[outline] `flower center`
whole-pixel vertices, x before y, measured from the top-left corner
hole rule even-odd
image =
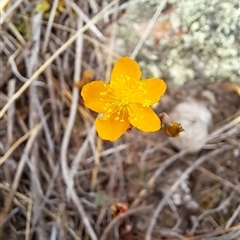
[[[128,105],[129,103],[129,97],[127,96],[126,96],[122,97],[122,98],[119,104],[118,103],[119,107]]]
[[[144,87],[145,83],[143,82],[129,81],[132,79],[128,76],[121,75],[120,77],[113,81],[111,81],[110,85],[105,84],[104,86],[106,90],[101,92],[100,93],[100,101],[104,101],[106,102],[103,108],[104,112],[104,118],[107,119],[112,116],[117,121],[124,122],[124,120],[128,115],[128,107],[132,107],[131,103],[141,103],[143,107],[148,107],[151,105],[151,101],[147,99],[142,99],[143,95],[141,94],[147,94],[147,90]],[[116,91],[117,88],[120,91]]]

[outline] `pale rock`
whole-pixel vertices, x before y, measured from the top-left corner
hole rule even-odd
[[[204,144],[204,140],[208,135],[208,129],[212,119],[212,115],[208,108],[202,103],[194,101],[188,102],[183,102],[175,106],[175,107],[169,115],[171,120],[175,121],[181,124],[185,132],[181,132],[179,137],[170,138],[170,143],[176,147],[180,150],[184,150],[191,153],[197,152],[203,148]]]

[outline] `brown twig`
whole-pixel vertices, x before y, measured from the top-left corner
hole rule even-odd
[[[100,240],[106,240],[108,237],[108,235],[112,229],[115,225],[120,223],[126,218],[132,215],[136,214],[140,212],[148,211],[152,209],[152,207],[148,206],[146,207],[139,207],[135,209],[131,209],[125,213],[123,213],[119,215],[111,221],[105,229],[103,233],[100,238]]]
[[[27,143],[20,160],[18,166],[12,185],[11,190],[6,198],[7,200],[5,203],[4,208],[1,214],[0,215],[0,219],[4,220],[10,209],[12,204],[12,200],[17,189],[20,183],[20,179],[24,169],[26,163],[28,159],[28,155],[29,155],[32,149],[33,143],[34,145],[35,140],[39,133],[42,127],[40,124],[36,126],[35,127],[31,132],[31,135]]]
[[[12,97],[5,105],[0,112],[0,119],[1,119],[12,103],[16,101],[22,94],[32,83],[49,65],[52,62],[63,52],[76,40],[78,36],[85,32],[92,24],[94,24],[100,20],[104,13],[118,2],[120,0],[114,0],[110,3],[101,11],[95,16],[77,32],[61,47],[38,69],[28,80]]]
[[[65,183],[67,186],[67,192],[68,196],[72,199],[81,217],[87,231],[92,240],[97,240],[97,237],[92,227],[85,211],[80,200],[79,199],[73,187],[74,183],[74,180],[69,173],[69,168],[67,162],[67,150],[71,134],[72,129],[74,124],[77,108],[78,104],[79,92],[77,88],[73,88],[73,94],[72,103],[71,107],[68,121],[66,129],[63,137],[61,151],[61,167]],[[82,45],[83,39],[81,35],[78,35],[78,37],[76,47],[76,55],[74,79],[74,82],[78,82],[80,78],[81,70],[81,65],[79,61],[80,61],[82,53]],[[79,33],[82,28],[82,21],[83,20],[79,19],[78,25]]]
[[[218,154],[229,148],[225,146],[220,149],[215,150],[210,153],[210,154],[202,156],[198,160],[197,159],[193,165],[186,169],[179,179],[176,181],[168,191],[160,202],[155,210],[153,215],[149,223],[149,226],[147,230],[146,237],[145,239],[147,240],[151,240],[151,234],[154,227],[156,223],[157,218],[161,212],[163,208],[167,203],[167,201],[176,190],[181,183],[186,180],[186,179],[189,175],[191,173],[207,160],[207,159],[217,155]]]

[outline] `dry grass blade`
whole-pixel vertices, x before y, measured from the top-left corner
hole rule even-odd
[[[72,2],[70,3],[72,8],[76,11],[80,18],[83,19],[84,22],[88,23],[90,20],[86,14],[81,10],[82,9],[78,7],[76,3]],[[100,31],[95,25],[92,25],[88,28],[102,41],[106,41],[106,39],[102,33]]]
[[[42,48],[42,51],[43,53],[46,52],[47,47],[49,40],[51,32],[52,26],[54,19],[56,11],[58,6],[59,0],[54,0],[53,3],[50,14],[48,22],[46,31],[44,40]]]
[[[0,84],[0,205],[1,230],[0,238],[7,239],[43,240],[47,239],[82,240],[130,239],[175,240],[235,240],[239,238],[240,191],[239,166],[240,148],[239,144],[240,132],[239,84],[210,82],[201,80],[193,63],[196,59],[192,57],[187,70],[179,71],[178,67],[186,62],[168,61],[179,49],[188,56],[200,56],[194,47],[186,47],[186,35],[190,38],[192,25],[187,28],[180,24],[185,16],[179,14],[179,4],[187,1],[157,1],[153,4],[138,0],[96,0],[82,1],[49,0],[39,1],[5,0],[0,3],[2,16],[1,43],[2,57],[0,61],[3,72]],[[153,133],[144,133],[134,128],[129,129],[119,140],[112,142],[100,139],[95,127],[96,117],[102,117],[87,108],[81,95],[82,88],[91,81],[98,80],[109,81],[114,63],[122,56],[130,55],[132,51],[132,57],[137,58],[143,78],[161,77],[167,81],[168,89],[159,104],[154,105],[153,109],[159,116],[161,112],[170,113],[175,106],[182,102],[191,101],[201,102],[211,112],[212,122],[202,141],[196,141],[202,148],[197,152],[189,152],[183,147],[175,148],[170,138],[161,131]],[[186,74],[189,79],[193,70],[197,80],[178,86],[172,83],[173,74]],[[132,68],[125,66],[121,74],[132,72]],[[140,89],[132,97],[140,100]],[[92,99],[99,97],[99,92],[95,89]],[[108,131],[119,131],[116,126]],[[145,125],[149,124],[150,118],[146,118]],[[101,97],[98,108],[102,110]],[[196,129],[192,125],[187,130]],[[228,8],[232,2],[223,6]],[[129,80],[127,87],[132,87]],[[171,119],[182,124],[178,119]],[[107,100],[114,101],[112,96]]]
[[[13,182],[11,190],[8,195],[7,197],[8,201],[5,201],[5,204],[3,210],[0,215],[0,219],[4,220],[8,213],[10,209],[12,204],[12,200],[20,182],[20,179],[24,169],[24,167],[28,159],[29,154],[31,150],[35,140],[39,133],[42,128],[42,127],[40,124],[36,126],[35,127],[31,133],[30,137],[23,152],[23,154],[19,162],[18,166]]]
[[[163,208],[167,203],[167,201],[174,192],[178,187],[189,175],[191,173],[207,160],[207,159],[217,155],[227,150],[227,147],[226,146],[219,149],[215,150],[209,154],[202,157],[197,160],[196,161],[193,165],[186,169],[184,173],[181,176],[172,186],[167,193],[159,203],[156,209],[155,210],[151,220],[150,220],[148,229],[147,231],[145,240],[151,240],[151,235],[154,227],[156,223],[156,220]]]
[[[8,17],[12,14],[13,14],[13,11],[21,4],[23,0],[18,0],[14,2],[1,17],[0,21],[0,25],[2,25]],[[2,6],[3,6],[7,5],[6,1],[4,1]]]
[[[239,205],[236,210],[235,210],[233,214],[226,224],[225,228],[227,229],[231,227],[231,226],[235,220],[240,214],[240,203]]]
[[[0,2],[0,11],[3,11],[8,4],[9,4],[10,0],[4,0]]]
[[[156,21],[159,16],[167,3],[167,0],[162,0],[153,16],[148,25],[141,38],[135,47],[131,55],[132,58],[135,58],[137,55],[139,51],[143,45],[143,44],[148,36]]]
[[[142,212],[143,212],[151,210],[152,207],[148,206],[149,207],[139,207],[135,209],[132,209],[125,213],[121,214],[112,220],[108,225],[104,231],[101,237],[100,236],[100,240],[104,240],[108,239],[108,235],[110,231],[111,231],[113,227],[127,217],[132,215],[135,214]]]
[[[95,156],[94,167],[92,174],[91,189],[93,191],[95,187],[97,178],[99,165],[100,160],[100,156],[99,152],[100,153],[102,149],[102,141],[98,136],[97,141],[97,147],[95,152]]]
[[[97,237],[89,220],[80,200],[79,199],[73,187],[74,183],[73,184],[74,181],[72,177],[69,173],[69,171],[67,163],[67,157],[66,155],[69,142],[76,115],[78,104],[79,93],[77,88],[73,88],[73,95],[72,104],[71,106],[69,118],[64,136],[63,136],[61,152],[61,166],[64,179],[67,186],[67,191],[69,196],[73,201],[78,210],[87,231],[89,235],[92,240],[97,240]],[[82,35],[79,35],[77,39],[76,46],[76,58],[75,65],[74,82],[78,82],[80,78],[81,70],[80,65],[81,67],[80,61],[82,53],[82,49],[83,39]],[[82,22],[81,18],[79,18],[78,27],[79,31],[82,27]]]
[[[116,4],[120,0],[114,0],[95,16],[85,25],[76,33],[62,46],[39,68],[28,80],[12,97],[5,105],[0,112],[0,119],[2,118],[5,113],[9,108],[13,102],[17,100],[22,94],[32,83],[54,60],[63,52],[76,40],[79,35],[83,33],[88,29],[94,24],[98,22],[102,16],[106,13],[106,11]]]
[[[28,203],[27,218],[26,231],[25,240],[29,240],[30,238],[30,229],[31,223],[32,207],[32,201],[31,199],[29,203]]]
[[[213,209],[207,210],[200,215],[198,217],[194,222],[193,226],[190,232],[192,236],[193,234],[194,236],[194,234],[196,230],[199,225],[200,221],[202,221],[205,217],[214,213],[220,212],[221,211],[226,208],[229,203],[230,205],[230,203],[235,196],[236,198],[236,194],[234,190],[230,195],[230,196],[225,199],[217,208]],[[226,227],[228,228],[231,226]],[[240,183],[239,185],[238,188],[240,185]],[[233,215],[235,215],[234,213]]]
[[[30,137],[37,131],[37,132],[39,131],[41,127],[40,125],[37,125],[34,127],[24,135],[15,142],[8,150],[0,160],[0,166],[5,162],[16,149],[18,147],[25,141]]]
[[[13,137],[14,118],[15,112],[15,107],[16,106],[12,105],[9,110],[9,116],[8,120],[9,118],[7,129],[8,146],[7,148],[8,148],[12,145]],[[16,79],[11,79],[9,82],[8,88],[9,86],[8,93],[8,98],[12,98],[11,97],[14,93],[15,91]]]

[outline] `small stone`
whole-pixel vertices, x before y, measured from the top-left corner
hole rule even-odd
[[[180,133],[180,136],[176,138],[170,138],[170,143],[179,149],[184,150],[191,153],[197,152],[203,148],[204,144],[204,140],[208,135],[208,128],[211,123],[212,115],[210,111],[203,103],[199,102],[191,101],[193,102],[183,102],[177,105],[169,115],[172,120],[180,122],[185,132]]]
[[[172,195],[172,199],[174,204],[177,206],[181,206],[182,204],[182,200],[180,194],[176,193]]]

